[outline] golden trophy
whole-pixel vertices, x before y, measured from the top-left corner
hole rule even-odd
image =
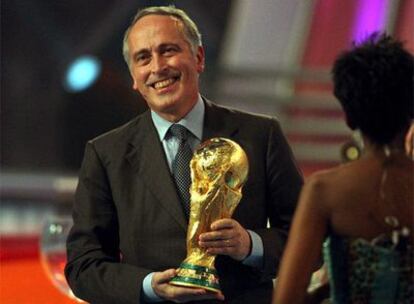
[[[176,276],[169,282],[173,285],[201,288],[215,292],[220,292],[219,279],[214,264],[216,256],[208,253],[198,245],[199,234],[210,231],[210,226],[214,221],[225,218],[230,218],[242,197],[241,190],[247,179],[248,171],[248,159],[243,149],[235,142],[225,138],[214,138],[206,141],[199,146],[195,152],[190,163],[192,184],[190,189],[191,199],[191,206],[187,236],[187,258],[181,263]]]

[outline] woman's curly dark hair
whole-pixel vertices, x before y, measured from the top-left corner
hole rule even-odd
[[[414,56],[403,48],[402,43],[385,34],[374,33],[359,45],[354,44],[352,49],[341,54],[336,60],[332,70],[334,85],[334,93],[345,111],[347,123],[351,129],[359,129],[375,143],[382,145],[391,143],[396,136],[407,129],[413,117],[414,107],[413,97],[414,93]]]

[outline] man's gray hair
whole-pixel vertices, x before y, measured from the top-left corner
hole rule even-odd
[[[138,12],[133,19],[130,25],[125,32],[123,42],[123,56],[129,68],[130,66],[129,50],[128,41],[129,35],[132,28],[136,23],[140,19],[148,15],[158,15],[171,16],[181,21],[184,27],[184,35],[192,50],[195,55],[198,47],[202,46],[202,42],[201,35],[196,25],[184,11],[173,6],[155,6],[153,7],[148,7],[138,11]]]

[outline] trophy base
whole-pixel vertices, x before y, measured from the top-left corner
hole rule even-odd
[[[214,292],[221,292],[218,276],[216,270],[211,268],[202,266],[194,265],[186,263],[182,263],[179,268],[176,276],[170,280],[170,284],[181,286],[205,289]]]

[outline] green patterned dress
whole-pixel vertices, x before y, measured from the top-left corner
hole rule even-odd
[[[331,303],[336,304],[361,304],[365,303],[376,304],[390,304],[394,303],[409,304],[414,304],[414,298],[413,249],[403,237],[399,237],[395,233],[389,237],[380,237],[371,242],[360,238],[343,238],[335,234],[331,234],[324,245],[324,255],[325,261],[328,267],[331,289]]]

